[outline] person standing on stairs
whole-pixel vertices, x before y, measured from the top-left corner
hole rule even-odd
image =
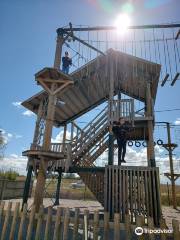
[[[72,60],[69,56],[69,54],[66,50],[65,55],[66,56],[62,57],[62,72],[66,74],[70,73],[69,72],[69,68],[72,64]]]
[[[113,122],[113,126],[112,130],[117,140],[118,150],[118,164],[120,167],[121,163],[126,163],[125,158],[126,151],[127,137],[128,132],[132,130],[132,128],[129,124],[129,122],[125,121],[124,118],[119,118],[119,121],[115,121]]]

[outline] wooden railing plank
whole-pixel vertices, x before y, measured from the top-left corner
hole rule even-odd
[[[93,231],[93,238],[94,240],[98,240],[98,236],[99,224],[99,211],[98,210],[94,212],[94,216]]]
[[[27,230],[27,233],[26,240],[31,240],[32,238],[32,234],[34,222],[35,216],[35,206],[33,205],[31,209],[30,217],[29,218],[29,222]]]
[[[179,225],[179,221],[175,219],[172,219],[173,234],[174,240],[179,240],[180,238],[180,232]]]
[[[9,239],[12,240],[14,239],[15,230],[16,226],[19,213],[20,203],[21,202],[17,202],[15,206],[15,209],[13,213],[13,218],[11,227]]]
[[[115,213],[114,216],[114,240],[118,240],[116,239],[120,240],[120,217],[119,213]]]
[[[25,223],[27,211],[27,204],[24,204],[23,209],[23,213],[22,211],[21,217],[19,229],[18,234],[18,240],[22,240],[23,238],[24,223]]]
[[[61,227],[61,217],[62,209],[58,207],[57,210],[55,221],[55,225],[54,230],[53,240],[61,240],[61,238],[62,240],[60,231]]]
[[[109,240],[109,212],[104,212],[104,230],[103,239],[105,240]]]
[[[9,225],[10,218],[12,205],[12,202],[8,202],[8,205],[6,213],[4,222],[1,235],[1,240],[6,240],[7,238],[6,239],[7,229]]]
[[[43,221],[44,209],[43,205],[41,205],[39,210],[37,224],[35,238],[35,240],[40,240],[41,238],[41,230]]]
[[[77,240],[78,236],[78,232],[79,220],[79,208],[76,208],[75,211],[74,221],[73,228],[73,240]]]
[[[45,230],[45,234],[44,238],[45,240],[49,240],[51,238],[50,233],[51,226],[52,216],[52,207],[50,207],[52,206],[48,207],[48,212],[47,217]]]
[[[69,208],[66,208],[64,214],[64,223],[63,236],[63,240],[68,240],[68,231],[70,219],[70,212]]]

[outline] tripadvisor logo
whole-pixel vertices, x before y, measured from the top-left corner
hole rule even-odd
[[[173,233],[173,230],[171,229],[151,229],[139,227],[136,227],[135,230],[135,234],[139,236],[143,234],[144,233],[154,234],[167,233]]]
[[[135,234],[139,236],[143,234],[143,228],[141,227],[136,227],[135,230]]]

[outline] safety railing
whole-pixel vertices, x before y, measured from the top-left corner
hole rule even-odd
[[[114,121],[118,121],[120,117],[121,118],[125,118],[124,119],[129,121],[132,122],[134,121],[134,100],[132,99],[121,99],[119,100],[110,100],[108,105],[108,109],[109,121],[111,123]]]

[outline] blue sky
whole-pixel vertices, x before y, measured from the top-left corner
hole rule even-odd
[[[128,8],[133,20],[132,25],[157,23],[180,22],[180,17],[179,13],[180,5],[180,1],[176,0],[153,1],[143,0],[130,1],[86,0],[56,0],[52,1],[48,0],[33,0],[29,1],[17,0],[0,0],[0,67],[1,71],[0,78],[1,85],[0,106],[1,111],[0,126],[5,132],[8,142],[6,150],[4,164],[0,163],[0,167],[9,164],[8,167],[13,167],[18,166],[22,150],[29,148],[32,139],[34,127],[35,117],[26,112],[26,109],[19,107],[18,103],[28,98],[38,92],[41,88],[37,86],[34,80],[34,74],[44,67],[53,65],[56,39],[56,29],[61,26],[64,26],[71,22],[76,25],[87,25],[91,26],[104,25],[112,25],[115,18],[123,9]],[[171,109],[179,108],[180,97],[179,90],[180,81],[177,81],[174,87],[165,86],[163,89],[159,87],[155,109],[157,110]],[[156,118],[157,121],[170,121],[172,124],[180,118],[180,111],[157,113]],[[180,157],[180,153],[177,149],[177,158]],[[131,1],[131,8],[127,7]],[[22,164],[23,168],[26,165]]]

